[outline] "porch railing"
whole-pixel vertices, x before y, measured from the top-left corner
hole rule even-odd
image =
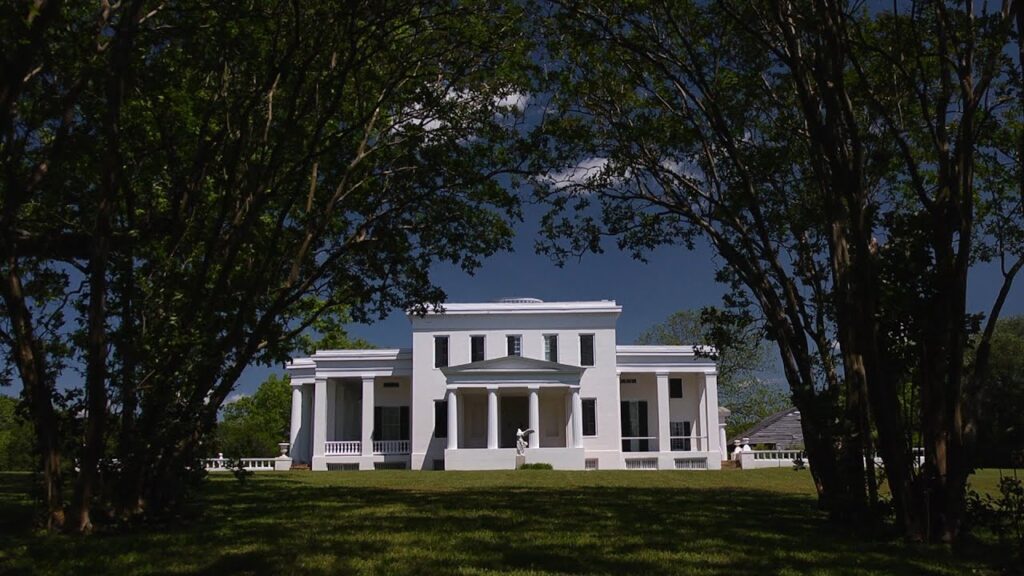
[[[406,454],[410,453],[410,442],[407,440],[389,440],[385,441],[373,441],[373,450],[374,454],[381,454],[385,455],[390,454]]]
[[[251,471],[271,471],[275,469],[275,458],[241,458],[242,467],[246,470]],[[235,460],[227,458],[210,458],[204,460],[204,466],[207,471],[225,471],[233,469]]]
[[[689,435],[691,436],[670,436],[670,451],[681,451],[685,452],[690,451],[701,451],[708,436]]]
[[[325,455],[357,455],[361,454],[361,441],[327,441],[325,444]]]
[[[645,437],[622,437],[622,452],[644,452],[657,451],[657,436],[647,436]]]

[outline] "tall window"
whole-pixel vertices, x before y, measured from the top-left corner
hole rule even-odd
[[[670,443],[672,451],[690,451],[691,447],[692,421],[676,421],[670,423],[670,436],[672,436]]]
[[[622,450],[626,452],[649,451],[648,428],[648,413],[646,401],[621,401]],[[634,438],[629,440],[625,438]]]
[[[378,406],[374,410],[374,418],[373,441],[400,440],[409,440],[409,406],[384,407]]]
[[[522,356],[522,341],[520,335],[507,335],[507,356]]]
[[[594,366],[594,334],[580,334],[580,362],[582,366]]]
[[[596,399],[582,399],[582,432],[584,436],[596,436]]]
[[[434,415],[435,417],[434,438],[447,438],[448,419],[447,408],[447,400],[439,400],[434,402]]]
[[[545,360],[553,362],[558,362],[558,336],[555,334],[544,335],[544,348]]]
[[[445,367],[449,365],[449,336],[434,336],[435,357],[434,366],[437,367]]]
[[[471,336],[471,362],[481,361],[485,359],[485,337],[482,335]]]
[[[670,398],[682,398],[683,394],[682,379],[680,378],[669,378],[669,394]]]

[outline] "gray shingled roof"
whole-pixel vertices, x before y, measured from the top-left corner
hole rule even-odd
[[[761,444],[773,445],[778,449],[790,449],[804,446],[799,410],[791,407],[767,417],[737,437],[738,439],[749,438],[750,445]]]

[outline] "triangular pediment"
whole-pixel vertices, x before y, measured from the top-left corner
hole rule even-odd
[[[570,374],[579,375],[583,373],[584,368],[550,361],[518,356],[507,356],[459,365],[440,368],[446,376],[495,373],[546,374]]]

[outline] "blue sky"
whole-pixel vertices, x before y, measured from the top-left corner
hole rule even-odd
[[[643,330],[678,310],[719,304],[724,290],[713,278],[717,262],[710,248],[700,243],[693,252],[679,246],[664,247],[651,253],[647,263],[636,261],[609,242],[604,254],[590,254],[559,269],[548,257],[535,254],[534,243],[537,237],[539,210],[527,205],[525,222],[519,224],[512,252],[498,254],[487,259],[473,277],[450,265],[437,265],[432,271],[434,279],[448,294],[451,302],[491,301],[505,296],[531,296],[549,301],[569,300],[612,299],[624,307],[618,322],[618,343],[632,343]],[[368,325],[355,324],[350,326],[351,335],[365,339],[382,348],[411,346],[411,336],[408,321],[402,311],[395,311],[387,319]],[[972,270],[968,306],[971,311],[987,311],[998,291],[1001,281],[998,264],[978,265]],[[236,389],[236,394],[251,394],[271,372],[283,373],[282,367],[254,366],[244,372]],[[1004,308],[1003,315],[1024,314],[1024,278],[1019,278]],[[20,385],[0,389],[1,394],[17,395]],[[77,374],[67,374],[64,378],[77,379]]]
[[[512,252],[498,254],[485,260],[473,277],[450,265],[436,266],[432,271],[434,279],[448,294],[450,302],[492,301],[502,297],[525,296],[540,298],[546,301],[608,299],[616,300],[623,308],[618,324],[618,344],[632,343],[645,329],[678,310],[720,304],[724,288],[713,279],[718,262],[709,246],[699,243],[693,252],[679,246],[662,247],[649,255],[647,263],[637,261],[608,242],[603,254],[589,254],[560,268],[547,257],[535,253],[534,246],[538,231],[539,209],[527,205],[525,221],[519,225]],[[396,311],[386,319],[370,325],[350,325],[350,333],[383,348],[410,347],[412,342],[409,322],[402,311]],[[968,306],[971,311],[987,311],[1002,284],[998,264],[976,266],[972,271]],[[243,374],[236,393],[251,394],[268,373],[283,371],[278,367],[252,367]],[[1004,308],[1003,316],[1024,313],[1024,278],[1019,278]]]

